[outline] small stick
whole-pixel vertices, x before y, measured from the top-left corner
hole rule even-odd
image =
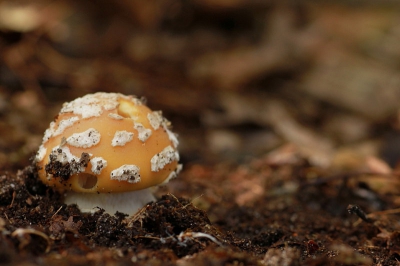
[[[9,206],[10,207],[12,207],[13,204],[16,196],[16,192],[14,191],[13,190],[12,196],[12,200]]]
[[[55,215],[57,215],[60,210],[61,210],[63,206],[62,206],[52,215],[51,219],[53,219]]]

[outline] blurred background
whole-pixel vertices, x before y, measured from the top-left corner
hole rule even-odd
[[[223,162],[243,163],[277,149],[301,155],[315,165],[345,169],[357,168],[369,157],[382,158],[394,168],[400,156],[400,74],[400,4],[395,1],[322,1],[214,0],[175,1],[169,0],[121,0],[115,1],[31,0],[27,1],[0,1],[0,171],[13,171],[27,166],[41,142],[44,131],[60,110],[62,103],[96,91],[117,92],[147,97],[149,108],[163,111],[180,137],[180,149],[183,162],[191,164],[213,164]]]

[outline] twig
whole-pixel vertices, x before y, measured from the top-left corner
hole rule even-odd
[[[60,210],[61,210],[63,206],[62,206],[52,215],[51,219],[53,219],[55,215],[57,215]]]

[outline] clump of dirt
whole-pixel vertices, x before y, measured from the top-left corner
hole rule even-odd
[[[90,160],[90,155],[87,153],[82,153],[80,158],[77,162],[73,158],[70,163],[68,160],[58,158],[66,155],[60,147],[52,152],[49,156],[50,162],[46,164],[45,169],[46,173],[51,175],[56,178],[58,177],[61,179],[60,182],[68,180],[73,174],[77,173],[86,168]]]

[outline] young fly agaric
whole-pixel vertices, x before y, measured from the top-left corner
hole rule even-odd
[[[97,206],[112,214],[118,211],[126,213],[132,213],[144,206],[147,202],[156,200],[148,188],[158,185],[163,184],[175,177],[183,166],[178,164],[179,156],[177,149],[178,141],[176,135],[169,130],[169,122],[162,115],[160,111],[151,111],[142,101],[137,98],[116,93],[94,93],[64,104],[59,114],[46,131],[43,138],[43,142],[38,151],[35,158],[40,179],[46,184],[61,192],[66,192],[64,201],[68,204],[76,203],[81,210],[85,212],[95,211]]]

